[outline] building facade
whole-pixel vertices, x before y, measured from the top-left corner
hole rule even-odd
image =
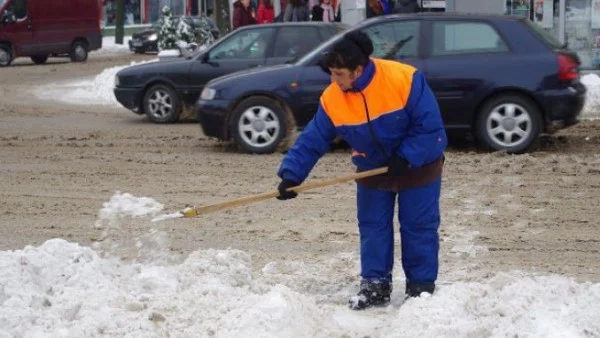
[[[600,69],[600,0],[446,0],[448,11],[490,13],[519,15],[527,18],[538,24],[545,30],[560,41],[567,44],[568,48],[576,52],[581,60],[583,69]]]
[[[600,0],[417,0],[424,11],[438,11],[497,14],[508,14],[522,16],[537,23],[545,30],[562,42],[567,43],[568,47],[579,55],[584,69],[600,69]],[[215,4],[215,0],[125,0],[125,26],[152,24],[159,20],[161,9],[165,6],[169,6],[175,15],[196,15],[201,12],[211,14]],[[366,19],[366,0],[341,0],[341,6],[342,22],[349,24],[354,24]],[[103,23],[105,27],[115,26],[116,0],[102,0],[103,4]],[[274,1],[277,13],[281,10],[278,1]],[[234,0],[230,0],[230,9]]]
[[[173,14],[177,16],[186,15],[197,15],[203,9],[205,10],[213,8],[214,0],[125,0],[125,11],[124,20],[125,26],[144,25],[156,23],[159,19],[163,6],[169,6]],[[115,26],[116,18],[116,0],[101,0],[103,4],[103,17],[102,21],[104,27],[111,27]]]
[[[505,14],[523,16],[536,23],[561,42],[566,43],[569,48],[577,53],[581,60],[583,69],[600,69],[600,0],[419,0],[422,9],[426,11],[440,11],[490,14]],[[342,0],[341,8],[343,21],[349,24],[360,22],[365,19],[365,0]]]

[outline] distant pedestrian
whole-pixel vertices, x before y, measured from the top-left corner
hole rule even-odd
[[[309,12],[307,6],[303,0],[288,0],[286,5],[284,14],[283,19],[284,22],[294,22],[309,21]]]
[[[261,24],[268,23],[272,23],[274,19],[274,9],[273,5],[272,0],[260,0],[260,3],[258,7],[257,18],[258,23]]]
[[[417,0],[398,0],[398,1],[394,7],[393,12],[397,14],[409,13],[413,13],[420,12],[421,10],[420,6],[418,5]]]
[[[335,9],[330,0],[320,0],[320,3],[312,7],[312,21],[331,22],[335,22]]]
[[[367,18],[370,18],[383,15],[391,14],[393,10],[393,0],[367,0],[366,15]]]
[[[253,17],[249,7],[250,7],[250,0],[237,0],[233,6],[234,8],[232,24],[234,30],[240,27],[255,24],[257,23],[256,19]]]

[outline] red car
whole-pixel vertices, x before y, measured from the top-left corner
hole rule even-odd
[[[87,60],[89,51],[100,49],[102,45],[102,37],[100,24],[101,14],[101,3],[96,0],[62,0],[58,1],[38,0],[0,0],[0,67],[7,66],[17,57],[29,57],[37,64],[44,64],[49,56],[61,56],[70,57],[73,62],[81,62]]]

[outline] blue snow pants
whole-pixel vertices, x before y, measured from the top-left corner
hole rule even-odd
[[[399,204],[398,215],[402,254],[402,264],[407,283],[433,283],[437,280],[438,268],[439,236],[438,231],[440,223],[439,203],[441,188],[441,177],[428,185],[403,190],[397,193],[388,191],[370,189],[360,184],[357,185],[357,204],[360,239],[361,271],[362,279],[392,282],[392,272],[394,261],[394,234],[393,221],[396,198]]]

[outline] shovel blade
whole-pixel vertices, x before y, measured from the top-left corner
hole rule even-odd
[[[151,220],[151,222],[158,222],[167,220],[172,219],[180,218],[184,217],[184,214],[181,212],[177,212],[175,213],[167,214],[159,216],[156,217]]]

